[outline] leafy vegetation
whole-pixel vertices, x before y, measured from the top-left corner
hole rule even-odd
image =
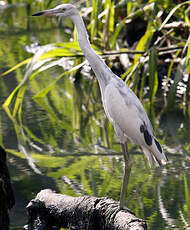
[[[88,13],[83,16],[89,32],[91,42],[95,44],[97,52],[105,58],[110,57],[121,56],[126,53],[134,54],[130,61],[126,58],[127,68],[121,76],[126,82],[142,98],[145,93],[146,85],[149,89],[148,92],[151,106],[153,105],[159,88],[163,88],[165,100],[165,106],[169,109],[174,109],[175,101],[186,111],[190,111],[188,103],[189,95],[189,80],[188,76],[190,72],[189,62],[190,46],[190,38],[187,31],[190,24],[188,15],[190,1],[180,3],[174,7],[174,4],[169,4],[169,1],[164,1],[164,5],[159,1],[154,2],[150,1],[145,1],[140,3],[129,1],[121,3],[118,1],[108,1],[93,0],[91,6],[87,3],[79,6],[82,13],[85,8]],[[13,115],[16,115],[22,105],[22,99],[28,86],[28,82],[37,77],[41,72],[59,65],[64,60],[60,57],[70,57],[74,58],[73,67],[68,71],[66,71],[59,76],[44,89],[40,93],[36,92],[35,98],[44,97],[52,88],[59,79],[70,74],[73,77],[77,77],[78,70],[84,65],[82,54],[78,45],[75,41],[76,39],[76,31],[74,31],[73,37],[75,42],[65,43],[61,42],[48,45],[38,46],[34,56],[19,63],[6,72],[0,75],[4,76],[16,69],[27,63],[25,74],[24,78],[10,95],[4,103],[2,107],[8,107],[11,103]],[[120,32],[125,33],[128,24],[141,17],[146,25],[144,33],[135,46],[133,45],[132,49],[126,48],[123,44],[123,40]],[[73,25],[67,20],[65,26],[73,30]],[[116,59],[112,58],[109,62],[109,66],[112,68]],[[39,23],[38,28],[43,29],[45,23]],[[185,88],[184,92],[179,92],[181,88]],[[52,6],[51,1],[46,5]],[[32,0],[28,2],[32,7]]]
[[[4,10],[0,30],[0,64],[1,68],[0,89],[3,96],[0,100],[2,107],[0,111],[0,144],[6,146],[11,162],[13,182],[21,187],[16,191],[28,201],[41,189],[51,185],[57,191],[72,195],[81,195],[110,196],[118,201],[120,190],[123,166],[120,147],[116,140],[112,125],[106,120],[103,112],[100,94],[95,77],[86,62],[77,42],[76,31],[69,20],[60,21],[54,18],[46,19],[42,17],[38,19],[29,17],[27,21],[23,20],[33,13],[48,8],[56,6],[60,1],[48,1],[27,1],[26,5]],[[104,58],[109,67],[121,77],[134,91],[144,103],[146,109],[150,116],[158,138],[172,163],[163,169],[150,169],[137,147],[129,142],[129,149],[134,160],[129,191],[129,206],[138,216],[147,220],[150,229],[182,229],[190,225],[189,204],[190,195],[189,164],[190,141],[189,132],[189,120],[183,114],[190,116],[189,94],[190,90],[190,81],[189,76],[190,70],[189,1],[185,2],[178,0],[178,4],[170,0],[159,1],[107,1],[94,0],[76,2],[84,19],[91,41],[96,52]],[[132,45],[127,44],[126,38],[127,28],[133,22],[139,19],[145,23],[145,30],[143,35]],[[19,3],[12,0],[10,4]],[[70,1],[61,1],[65,3]]]

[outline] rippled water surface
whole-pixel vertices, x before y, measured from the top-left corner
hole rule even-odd
[[[76,81],[71,77],[66,76],[59,81],[45,97],[34,99],[34,95],[49,84],[64,71],[62,67],[66,69],[76,60],[65,59],[60,67],[54,68],[42,73],[36,78],[30,82],[24,97],[21,115],[14,116],[13,108],[0,109],[0,144],[4,146],[8,153],[8,161],[11,177],[16,198],[16,205],[11,212],[11,228],[20,230],[27,221],[26,205],[42,188],[50,188],[61,193],[74,196],[86,195],[105,196],[118,200],[122,181],[123,165],[123,160],[120,146],[115,136],[113,128],[106,118],[102,106],[100,94],[96,80],[86,65]],[[137,216],[146,220],[149,228],[153,230],[174,229],[188,229],[190,224],[190,121],[180,109],[170,113],[160,113],[163,106],[161,101],[155,104],[154,112],[149,110],[145,99],[144,104],[151,118],[155,132],[169,159],[169,164],[161,168],[150,168],[140,148],[129,142],[129,150],[133,163],[132,171],[130,179],[128,199],[128,206]],[[43,31],[39,31],[34,19],[28,18],[29,21],[23,21],[24,13],[23,6],[15,6],[0,12],[1,14],[10,16],[1,21],[0,44],[0,74],[32,55],[38,46],[67,39],[69,34],[65,35],[63,30],[53,29],[49,20]],[[0,100],[1,106],[7,97],[23,78],[25,67],[0,78]]]

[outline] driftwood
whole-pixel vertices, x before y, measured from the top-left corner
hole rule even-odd
[[[36,198],[30,201],[27,207],[29,218],[28,224],[25,227],[25,229],[32,230],[38,229],[42,230],[59,229],[62,227],[72,229],[104,230],[102,229],[110,230],[143,230],[147,229],[146,222],[136,217],[131,211],[127,210],[118,210],[118,202],[108,198],[100,198],[88,196],[78,197],[73,197],[65,195],[54,193],[51,189],[46,189],[41,191],[37,194]]]
[[[14,196],[11,184],[10,179],[9,173],[6,161],[6,155],[7,155],[3,148],[0,145],[0,230],[8,230],[9,228],[9,210],[14,206],[15,202]]]

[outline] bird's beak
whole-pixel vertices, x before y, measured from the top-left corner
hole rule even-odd
[[[36,13],[31,16],[39,16],[43,15],[50,16],[56,15],[58,13],[56,9],[49,9],[51,10],[47,10]]]

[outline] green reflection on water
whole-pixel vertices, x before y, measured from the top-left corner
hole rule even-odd
[[[79,92],[81,92],[67,77],[59,85],[57,85],[46,98],[35,101],[30,97],[26,97],[24,101],[22,121],[14,117],[8,117],[8,112],[1,110],[1,126],[2,140],[9,153],[9,163],[14,187],[19,198],[18,203],[22,203],[20,209],[23,213],[26,203],[36,195],[41,189],[50,187],[58,192],[75,196],[82,195],[109,196],[118,201],[122,181],[123,159],[120,151],[120,147],[115,137],[113,128],[105,118],[101,103],[99,91],[95,81],[92,89],[81,90],[87,94],[82,96],[81,100]],[[166,167],[150,169],[147,162],[140,149],[130,143],[129,147],[133,160],[133,166],[130,180],[128,201],[129,207],[135,212],[137,216],[146,219],[150,229],[179,229],[184,227],[184,220],[189,221],[189,163],[189,155],[188,151],[189,147],[189,120],[185,120],[181,113],[163,115],[156,133],[164,146],[164,148],[168,155],[170,162]],[[83,79],[80,85],[85,87],[93,81],[90,79]],[[23,146],[27,154],[25,155],[18,151],[18,144]],[[37,168],[43,174],[37,174],[34,172]],[[34,164],[29,166],[30,160],[34,160]],[[12,225],[17,224],[12,217]],[[25,219],[20,222],[25,224]],[[54,93],[59,94],[56,98]],[[29,88],[32,92],[33,87]],[[44,81],[47,81],[44,76]]]
[[[55,191],[74,196],[82,195],[109,196],[118,201],[122,181],[123,163],[120,146],[116,139],[113,128],[106,118],[103,110],[99,91],[96,80],[83,75],[79,76],[78,82],[73,83],[72,79],[66,77],[60,80],[46,97],[34,101],[32,96],[51,83],[52,79],[62,73],[61,67],[42,74],[31,82],[28,88],[23,102],[22,117],[12,116],[9,110],[0,110],[0,143],[5,146],[9,154],[9,166],[17,203],[11,214],[11,227],[23,226],[26,222],[26,214],[25,207],[30,199],[34,198],[37,192],[44,188],[51,188]],[[133,166],[130,180],[128,202],[129,208],[133,210],[137,216],[146,220],[149,228],[154,230],[169,229],[186,229],[190,224],[190,179],[189,175],[190,157],[190,121],[184,117],[182,113],[177,111],[172,114],[159,114],[159,105],[152,114],[146,104],[147,111],[151,114],[157,137],[164,147],[170,161],[166,167],[150,169],[146,160],[139,148],[130,143],[129,149],[133,159]],[[23,33],[18,35],[1,35],[0,46],[0,67],[3,72],[31,55],[20,47],[30,44],[32,34]],[[1,104],[23,77],[23,70],[18,69],[16,72],[5,78],[0,79]],[[46,43],[55,41],[55,36],[49,36],[49,32],[44,32],[40,40]]]

